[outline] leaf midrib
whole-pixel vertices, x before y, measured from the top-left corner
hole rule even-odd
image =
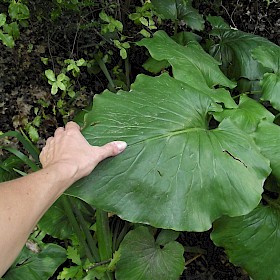
[[[133,143],[129,144],[129,146],[140,144],[148,141],[152,141],[164,138],[167,138],[179,135],[180,134],[188,133],[198,131],[209,131],[205,128],[200,128],[194,127],[196,128],[191,128],[178,130],[172,131],[166,134],[155,136],[138,141],[137,141]]]

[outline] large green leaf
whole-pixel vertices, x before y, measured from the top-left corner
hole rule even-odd
[[[170,241],[163,245],[155,240],[153,236],[146,227],[141,226],[127,234],[120,246],[120,252],[121,256],[116,268],[116,278],[119,280],[153,280],[157,279],[168,280],[178,280],[184,269],[184,256],[183,258],[184,249],[182,245],[174,241]]]
[[[266,120],[272,123],[275,117],[272,113],[271,113],[263,106],[258,102],[250,98],[246,95],[241,95],[240,98],[238,108],[225,109],[221,112],[214,113],[215,118],[219,121],[221,121],[226,118],[230,118],[239,128],[246,132],[251,133],[255,131],[258,125],[261,120]]]
[[[217,60],[222,62],[222,68],[224,72],[229,77],[238,80],[241,78],[245,78],[252,81],[261,79],[266,70],[263,66],[253,59],[251,51],[260,45],[266,48],[270,48],[276,45],[262,37],[255,35],[236,30],[223,28],[217,27],[219,28],[213,30],[212,34],[216,36],[219,35],[220,41],[212,46],[210,52]]]
[[[277,124],[269,123],[264,121],[260,123],[256,131],[255,136],[255,140],[256,144],[260,147],[261,152],[264,156],[270,160],[270,162],[272,170],[272,174],[280,181],[280,144],[279,146],[280,140],[280,128]]]
[[[216,245],[224,247],[227,254],[228,254],[230,261],[239,266],[242,266],[250,275],[255,280],[278,280],[280,273],[279,253],[280,249],[280,214],[279,205],[275,207],[273,206],[259,206],[249,214],[244,216],[232,218],[224,217],[214,223],[214,230],[211,235],[212,240],[214,241]]]
[[[275,73],[265,73],[261,82],[262,89],[263,91],[262,100],[269,100],[273,107],[280,111],[280,46],[274,46],[269,48],[263,47],[265,46],[261,46],[253,50],[253,57],[258,61],[265,67],[274,72]]]
[[[87,115],[86,128],[83,132],[90,144],[101,145],[116,139],[128,141],[128,149],[117,157],[106,160],[97,167],[92,174],[76,183],[67,192],[103,209],[116,213],[123,218],[134,222],[147,223],[158,227],[178,230],[203,231],[211,227],[212,221],[224,214],[232,216],[241,215],[249,212],[256,207],[261,198],[263,181],[270,172],[268,161],[261,155],[250,137],[239,129],[230,120],[224,120],[217,129],[207,130],[207,113],[221,108],[207,95],[165,74],[154,78],[143,75],[139,75],[130,92],[104,93],[95,97],[93,103],[93,110]]]
[[[32,280],[46,280],[50,278],[58,267],[66,260],[66,250],[63,248],[55,244],[47,244],[40,253],[33,253],[32,256],[25,260],[22,264],[15,266],[8,271],[2,279],[9,280],[21,280],[25,279]]]
[[[152,57],[157,60],[167,60],[172,65],[174,77],[199,89],[206,90],[215,86],[220,85],[231,88],[235,87],[235,83],[231,82],[221,71],[219,68],[219,63],[204,51],[200,45],[196,41],[191,41],[187,46],[183,46],[177,43],[173,40],[163,31],[157,31],[152,39],[151,38],[147,39],[147,38],[141,40],[138,45],[147,47]]]
[[[151,0],[151,1],[153,5],[156,9],[158,13],[162,15],[164,19],[180,20],[184,21],[190,28],[197,30],[203,30],[204,28],[204,20],[197,10],[192,7],[192,1],[190,0]]]

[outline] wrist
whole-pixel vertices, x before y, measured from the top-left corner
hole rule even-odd
[[[64,162],[59,162],[50,165],[42,169],[49,175],[53,175],[51,177],[53,181],[53,185],[55,186],[59,186],[63,191],[61,192],[63,192],[76,181],[76,176],[78,169],[78,167],[72,164],[71,164]]]

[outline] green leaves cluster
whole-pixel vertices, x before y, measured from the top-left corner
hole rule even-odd
[[[71,78],[65,74],[70,71],[74,78],[78,77],[80,73],[80,67],[82,66],[86,66],[87,64],[85,60],[80,58],[77,62],[72,59],[68,59],[63,62],[67,65],[66,67],[62,69],[61,73],[60,73],[56,76],[53,70],[49,69],[45,71],[45,75],[48,79],[48,83],[52,86],[51,89],[51,94],[53,95],[57,94],[59,88],[62,92],[67,93],[72,99],[75,95],[74,88],[74,82],[70,79]]]
[[[136,11],[133,13],[129,15],[129,17],[135,24],[139,25],[143,25],[144,29],[141,29],[139,33],[145,37],[150,37],[151,35],[150,31],[157,29],[156,23],[154,19],[155,15],[157,18],[157,22],[160,26],[161,22],[161,18],[155,9],[151,2],[146,1],[142,6],[138,7],[136,7]],[[149,31],[146,30],[148,29]]]
[[[20,33],[19,28],[19,24],[24,25],[26,25],[26,21],[29,17],[29,10],[27,6],[19,1],[11,1],[8,8],[8,15],[4,13],[0,13],[0,41],[2,41],[2,43],[8,47],[12,48],[15,44],[15,40],[19,38]]]

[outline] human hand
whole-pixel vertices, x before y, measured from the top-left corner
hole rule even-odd
[[[95,146],[91,146],[81,134],[79,125],[74,122],[68,122],[64,128],[62,127],[57,128],[53,137],[47,138],[46,145],[42,150],[40,156],[40,160],[42,164],[43,168],[52,167],[59,168],[59,173],[62,178],[68,178],[73,180],[73,183],[83,177],[89,175],[99,162],[108,157],[115,156],[122,152],[127,146],[126,142],[120,141],[115,141],[107,144],[101,147]]]

